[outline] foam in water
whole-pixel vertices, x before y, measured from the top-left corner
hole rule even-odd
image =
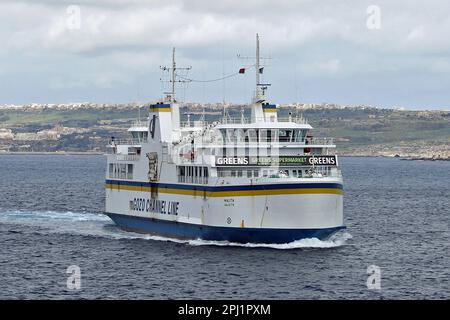
[[[344,233],[337,234],[328,240],[321,240],[317,238],[308,238],[295,241],[288,243],[282,244],[248,243],[244,244],[240,243],[235,243],[224,241],[208,241],[199,239],[197,240],[192,240],[188,241],[189,244],[198,246],[203,245],[230,246],[244,247],[253,248],[261,248],[284,249],[313,248],[333,248],[338,247],[344,245],[346,241],[353,237],[348,233],[346,232]]]
[[[57,220],[80,221],[111,221],[107,216],[101,214],[91,213],[80,213],[68,211],[64,212],[48,211],[29,211],[13,210],[0,213],[0,220],[13,222],[22,220]]]
[[[59,233],[67,233],[94,236],[106,237],[116,239],[138,239],[158,241],[166,241],[187,244],[193,246],[227,246],[253,248],[289,249],[308,248],[333,248],[345,245],[346,241],[353,237],[347,232],[339,232],[334,235],[328,240],[320,240],[316,238],[311,238],[299,240],[290,243],[282,244],[262,244],[250,243],[244,244],[225,241],[211,241],[198,239],[194,240],[182,240],[159,236],[147,235],[130,232],[126,232],[120,229],[105,215],[96,213],[59,212],[51,211],[24,211],[17,210],[0,213],[0,221],[15,224],[33,225],[46,228],[48,232]]]

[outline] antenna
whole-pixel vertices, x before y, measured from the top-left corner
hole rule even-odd
[[[261,83],[260,78],[260,73],[261,75],[264,67],[265,66],[261,67],[261,60],[266,60],[273,59],[270,57],[261,57],[260,54],[260,50],[259,35],[257,32],[256,37],[256,53],[255,57],[243,57],[239,54],[236,56],[240,59],[255,59],[255,61],[254,68],[255,66],[256,83],[254,101],[256,103],[260,103],[264,101],[265,101],[265,92],[267,89],[271,84],[265,83]]]
[[[175,91],[176,87],[175,84],[176,82],[181,83],[185,83],[190,81],[188,80],[180,80],[176,79],[178,78],[177,70],[189,70],[192,68],[191,66],[187,67],[177,67],[176,64],[175,53],[176,51],[175,46],[172,51],[172,67],[160,66],[160,70],[170,72],[171,78],[170,76],[170,80],[167,81],[171,83],[171,91],[169,92],[164,92],[168,101],[171,102],[176,102],[175,95]],[[160,80],[163,82],[162,78]]]
[[[259,40],[259,36],[257,32],[256,37],[256,62],[255,66],[256,82],[255,101],[261,100],[260,97],[260,92],[259,88],[260,80],[260,55]]]

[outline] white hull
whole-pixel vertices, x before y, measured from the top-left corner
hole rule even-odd
[[[338,188],[322,188],[332,185],[340,185],[339,180],[324,182],[322,178],[320,182],[309,181],[302,183],[298,181],[290,184],[290,189],[281,189],[279,184],[276,189],[259,191],[260,195],[244,195],[255,191],[248,190],[234,191],[235,195],[215,196],[205,196],[205,190],[190,191],[194,194],[181,194],[175,189],[158,188],[158,194],[154,192],[153,199],[149,188],[143,187],[142,191],[132,190],[140,187],[126,185],[122,180],[120,186],[112,180],[107,180],[106,191],[106,212],[117,222],[114,217],[119,216],[130,219],[147,220],[155,222],[167,222],[192,225],[198,227],[205,227],[239,229],[242,234],[247,230],[263,230],[274,233],[274,229],[298,231],[303,230],[307,231],[317,230],[317,237],[327,237],[333,232],[343,228],[343,201],[342,190]],[[142,223],[127,227],[126,223],[122,223],[122,227],[135,231],[179,238],[202,238],[202,233],[192,230],[188,235],[180,234],[176,229],[170,228],[169,233],[158,228],[148,228]],[[311,232],[299,232],[295,235],[285,232],[293,241],[311,235]],[[208,240],[221,240],[220,236],[216,239],[212,236]],[[239,238],[226,240],[239,242]],[[240,189],[242,186],[226,186]],[[270,233],[266,239],[271,240]],[[314,188],[304,187],[314,185]],[[259,242],[258,236],[254,241]],[[326,231],[321,234],[320,230]],[[251,238],[248,242],[253,242]]]

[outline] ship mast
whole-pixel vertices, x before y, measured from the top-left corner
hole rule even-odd
[[[167,81],[171,83],[171,91],[169,92],[164,92],[165,95],[168,102],[176,102],[175,96],[176,94],[176,82],[190,82],[186,80],[178,80],[177,77],[177,70],[190,70],[192,66],[181,68],[177,67],[176,63],[175,54],[176,50],[173,46],[172,53],[172,66],[170,67],[160,67],[163,71],[167,71],[170,72],[170,79],[171,80]]]
[[[256,82],[251,113],[251,121],[254,122],[266,121],[266,115],[264,114],[262,105],[265,103],[265,92],[270,84],[266,83],[261,83],[261,75],[264,67],[261,66],[261,59],[270,59],[270,57],[260,57],[260,48],[259,35],[257,32],[256,37],[256,56],[251,58],[251,59],[255,58],[255,64],[254,62],[255,72],[255,78]],[[251,57],[245,57],[245,59],[249,59]],[[270,118],[273,119],[273,113]]]
[[[261,59],[265,59],[270,59],[270,57],[263,57],[261,58],[260,53],[260,48],[259,35],[257,32],[256,37],[256,49],[255,64],[256,86],[255,90],[254,103],[261,103],[265,101],[265,92],[270,84],[266,83],[261,83],[261,76],[262,70],[261,63]]]
[[[171,95],[173,103],[175,100],[175,86],[176,70],[175,53],[175,47],[173,48],[172,57],[172,75],[171,79],[172,87]]]
[[[255,102],[257,102],[261,100],[260,87],[259,89],[260,83],[260,59],[259,40],[259,36],[257,32],[256,37],[256,61],[255,65],[256,81],[255,98]]]

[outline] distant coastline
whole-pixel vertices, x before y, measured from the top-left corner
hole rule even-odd
[[[278,116],[281,121],[300,118],[306,119],[315,128],[315,137],[334,137],[334,142],[338,156],[352,156],[397,157],[407,160],[450,160],[450,111],[438,110],[407,110],[378,108],[367,106],[342,106],[334,104],[316,104],[295,103],[278,106]],[[128,135],[127,130],[138,118],[146,122],[145,104],[140,106],[140,112],[137,104],[103,104],[79,103],[77,104],[41,105],[35,104],[20,106],[0,106],[0,154],[55,154],[98,155],[104,153],[106,145],[111,138],[126,139]],[[197,121],[203,118],[207,122],[221,121],[224,108],[229,119],[250,118],[250,111],[242,105],[226,104],[214,104],[184,103],[180,109],[182,122]]]
[[[34,152],[28,151],[26,152],[0,152],[0,156],[3,155],[84,155],[88,156],[99,155],[104,155],[104,152],[92,151],[60,151],[38,152]],[[396,155],[395,156],[387,155],[373,155],[351,154],[343,154],[339,157],[355,157],[372,158],[370,157],[377,158],[398,158],[399,160],[410,161],[450,161],[450,158],[444,158],[410,157],[404,157]]]
[[[102,155],[106,153],[94,151],[59,151],[39,152],[33,152],[31,151],[21,152],[17,151],[19,152],[0,152],[0,155]]]

